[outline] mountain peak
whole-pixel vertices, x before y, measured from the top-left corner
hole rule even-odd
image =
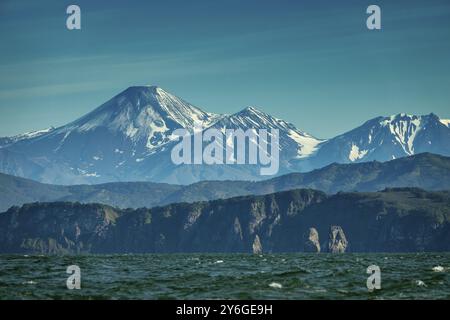
[[[252,113],[261,114],[265,114],[264,112],[253,106],[248,106],[246,107],[239,112],[240,113]]]
[[[215,114],[205,112],[176,96],[155,85],[147,85],[145,86],[131,86],[89,113],[83,117],[61,128],[62,132],[93,132],[98,129],[107,130],[115,135],[120,135],[131,140],[135,149],[140,148],[146,151],[150,151],[155,148],[161,146],[169,141],[169,137],[172,131],[178,128],[192,128],[196,122],[203,122],[208,124],[215,120]]]
[[[161,88],[155,85],[141,85],[139,86],[131,86],[126,89],[119,94],[118,96],[126,95],[127,96],[131,94],[147,93],[152,95],[157,94],[160,92],[166,92]]]
[[[256,108],[252,106],[247,106],[247,107],[242,110],[244,111],[257,112],[260,111]]]
[[[404,120],[409,119],[413,120],[422,118],[427,119],[425,118],[437,120],[441,119],[439,117],[439,116],[434,113],[432,113],[425,115],[415,115],[404,113],[397,113],[399,114],[391,115],[392,116],[386,118],[389,118],[391,120]]]
[[[278,120],[274,117],[257,108],[253,106],[247,106],[247,107],[236,113],[231,116],[234,117],[246,117],[258,119],[266,121],[276,121]]]
[[[407,114],[408,113],[400,113],[389,116],[384,120],[393,121],[410,120],[414,120],[419,118],[419,116]]]

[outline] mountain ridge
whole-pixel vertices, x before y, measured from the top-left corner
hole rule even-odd
[[[355,163],[375,160],[386,161],[425,152],[450,156],[450,128],[447,122],[433,114],[421,116],[402,114],[371,119],[360,126],[336,137],[325,140],[319,139],[297,128],[291,123],[272,116],[254,107],[247,107],[231,115],[209,113],[156,86],[134,86],[126,89],[84,116],[66,125],[32,135],[23,135],[19,138],[0,138],[0,172],[33,179],[45,183],[69,185],[86,183],[91,184],[126,181],[150,181],[185,185],[204,180],[262,180],[268,177],[259,175],[261,165],[193,165],[187,164],[175,165],[171,160],[171,150],[177,143],[172,134],[175,130],[183,128],[190,130],[195,123],[202,123],[205,128],[228,129],[279,129],[279,139],[280,169],[277,176],[293,172],[306,172],[334,163]]]
[[[238,181],[234,180],[222,181],[203,181],[188,185],[177,185],[161,183],[143,182],[121,182],[92,185],[79,185],[67,186],[43,184],[30,180],[0,173],[0,212],[7,210],[9,207],[37,201],[70,201],[86,203],[100,203],[125,208],[151,207],[179,202],[185,202],[206,201],[243,195],[259,195],[301,188],[312,188],[331,194],[341,191],[372,191],[378,191],[390,187],[417,187],[429,190],[450,190],[450,157],[424,153],[383,163],[379,162],[356,163],[350,164],[331,164],[323,168],[306,173],[293,173],[261,181]]]

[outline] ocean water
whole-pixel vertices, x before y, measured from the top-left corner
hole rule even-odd
[[[422,253],[418,254],[275,254],[254,255],[240,254],[162,254],[116,255],[46,256],[0,255],[0,299],[450,299],[450,253]],[[378,265],[381,271],[381,289],[369,292],[366,283],[369,276],[366,272],[369,265]],[[79,265],[81,272],[81,289],[69,290],[66,285],[67,278],[71,275],[65,272],[69,265]]]

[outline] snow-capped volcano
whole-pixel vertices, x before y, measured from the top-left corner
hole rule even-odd
[[[142,180],[143,173],[135,168],[153,154],[161,152],[166,144],[171,142],[170,138],[173,131],[179,128],[192,128],[197,121],[207,125],[213,123],[219,116],[202,110],[156,86],[139,86],[128,88],[88,114],[64,126],[18,139],[13,143],[3,144],[4,154],[8,153],[8,157],[0,155],[0,170],[21,176],[29,176],[21,167],[14,164],[16,157],[25,157],[36,164],[39,172],[34,171],[31,177],[40,181],[65,184],[89,182],[99,182],[123,180]]]
[[[197,121],[209,126],[218,116],[204,111],[171,94],[156,86],[141,86],[139,87],[130,87],[87,115],[57,130],[55,134],[64,133],[68,135],[74,132],[81,133],[88,133],[100,129],[106,129],[115,135],[120,134],[130,139],[135,146],[142,142],[148,150],[156,148],[170,141],[169,137],[176,128],[192,128]]]
[[[445,120],[441,120],[434,114],[420,116],[412,115],[408,115],[403,113],[386,117],[378,117],[368,121],[361,126],[355,129],[329,140],[322,145],[316,156],[310,159],[315,165],[322,166],[333,162],[344,163],[370,161],[374,160],[381,161],[386,161],[423,152],[430,152],[445,155],[450,155],[450,130]]]
[[[298,129],[294,125],[270,115],[254,107],[249,107],[230,115],[209,113],[155,86],[139,86],[128,88],[88,114],[64,126],[0,139],[0,172],[7,173],[49,183],[66,184],[123,181],[147,181],[189,184],[201,180],[249,179],[254,181],[268,177],[258,175],[259,167],[254,165],[175,165],[171,160],[171,151],[178,142],[173,140],[173,131],[180,128],[191,130],[200,122],[205,130],[209,128],[223,129],[279,129],[280,174],[296,171],[305,171],[325,166],[333,162],[347,163],[376,160],[383,161],[423,152],[450,155],[450,134],[449,121],[440,119],[436,115],[414,116],[403,114],[372,119],[355,129],[329,140],[320,140]]]
[[[279,140],[281,158],[288,160],[298,158],[304,158],[314,154],[317,150],[319,145],[325,141],[316,138],[308,134],[297,129],[294,125],[283,120],[274,117],[254,107],[248,107],[232,115],[222,117],[212,126],[219,129],[227,128],[247,130],[248,129],[266,129],[270,128],[279,130]]]

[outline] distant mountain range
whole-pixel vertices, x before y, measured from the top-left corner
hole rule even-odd
[[[259,167],[255,165],[174,165],[169,156],[176,142],[172,138],[173,131],[181,128],[192,129],[195,122],[201,122],[208,128],[270,129],[275,127],[280,133],[280,175],[292,172],[304,172],[323,167],[332,163],[357,163],[375,160],[385,161],[424,152],[450,156],[450,135],[449,120],[444,120],[433,114],[421,116],[400,114],[395,116],[374,118],[355,129],[329,140],[318,139],[283,120],[271,116],[253,107],[249,107],[231,115],[219,115],[206,112],[154,85],[129,88],[78,120],[58,128],[52,128],[11,137],[0,138],[0,172],[48,183],[69,185],[127,181],[145,181],[184,184],[207,180],[262,180],[268,177],[259,175]]]
[[[121,208],[135,208],[160,206],[178,202],[189,202],[215,200],[247,195],[259,195],[301,188],[312,188],[331,194],[341,191],[357,191],[361,192],[376,191],[394,187],[416,187],[428,190],[450,190],[450,158],[433,154],[425,153],[381,163],[375,161],[363,163],[341,164],[334,164],[306,173],[293,173],[262,181],[204,181],[188,185],[176,185],[147,182],[122,182],[92,185],[78,185],[70,186],[50,185],[8,175],[0,174],[0,212],[5,211],[13,205],[19,206],[25,203],[34,202],[68,201],[86,203],[100,203]]]
[[[450,251],[450,192],[429,192],[412,188],[405,188],[373,193],[341,193],[331,196],[312,190],[294,190],[262,196],[250,196],[204,202],[173,204],[163,207],[120,210],[106,205],[70,203],[64,202],[27,204],[20,208],[14,207],[0,215],[0,253],[45,254],[88,253],[246,252],[252,253],[299,252],[397,252]]]
[[[414,116],[403,114],[387,117],[379,117],[368,121],[361,126],[342,135],[338,136],[323,143],[318,151],[311,160],[313,166],[318,167],[329,164],[330,159],[334,162],[341,163],[374,161],[386,161],[420,153],[427,152],[444,155],[450,155],[450,135],[449,120],[442,120],[434,114],[422,116]]]

